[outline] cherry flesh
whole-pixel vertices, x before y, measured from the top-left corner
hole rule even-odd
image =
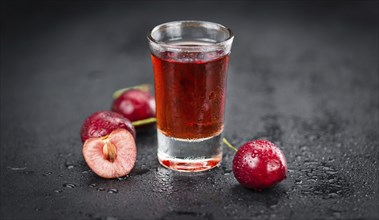
[[[101,137],[92,137],[86,140],[83,146],[82,152],[85,160],[88,166],[99,176],[105,178],[115,178],[124,176],[130,173],[133,168],[136,161],[136,147],[135,140],[132,134],[126,129],[119,128],[109,133],[111,134]]]

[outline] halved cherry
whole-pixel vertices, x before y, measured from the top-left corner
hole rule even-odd
[[[87,164],[92,170],[94,172],[101,177],[106,178],[115,178],[124,176],[130,173],[133,168],[136,161],[136,147],[135,140],[133,136],[127,129],[120,128],[113,131],[108,135],[101,137],[96,137],[90,138],[86,140],[83,146],[83,155],[85,160]]]

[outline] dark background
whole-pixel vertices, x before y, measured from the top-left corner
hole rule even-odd
[[[1,1],[1,198],[0,219],[199,219],[340,219],[379,219],[378,190],[378,1],[141,1]],[[146,83],[154,84],[146,36],[149,29],[163,22],[186,19],[209,20],[229,26],[236,35],[230,60],[225,135],[234,145],[239,146],[251,139],[266,138],[277,144],[287,156],[289,170],[287,179],[267,191],[255,192],[241,187],[234,178],[231,168],[233,152],[225,147],[222,166],[207,172],[194,174],[178,173],[162,168],[156,158],[156,135],[154,127],[138,131],[137,140],[138,157],[134,170],[128,177],[112,180],[101,179],[89,170],[82,157],[79,130],[84,119],[93,112],[110,108],[112,91],[121,88]]]

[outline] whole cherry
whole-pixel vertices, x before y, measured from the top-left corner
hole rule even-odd
[[[82,126],[81,131],[81,139],[83,143],[89,138],[96,137],[101,137],[105,136],[109,134],[114,130],[118,128],[123,128],[129,131],[135,139],[136,134],[135,129],[131,122],[127,119],[121,115],[117,113],[109,111],[99,111],[92,114],[86,118]]]
[[[234,176],[240,184],[248,188],[259,191],[271,187],[286,178],[287,170],[287,163],[284,155],[280,149],[276,145],[269,141],[265,140],[254,140],[246,143],[239,148],[234,157],[232,167]],[[224,143],[235,150],[226,139],[224,139]]]
[[[149,94],[149,92],[143,89],[135,88],[130,88],[117,95],[112,104],[112,111],[116,112],[122,115],[128,119],[133,122],[139,120],[147,119],[148,118],[155,117],[156,113],[155,106],[155,101],[154,97]]]

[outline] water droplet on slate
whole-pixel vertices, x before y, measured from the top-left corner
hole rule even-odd
[[[328,174],[334,175],[338,173],[337,171],[326,171],[327,175]]]
[[[11,170],[14,171],[24,170],[27,168],[25,167],[7,167]]]
[[[118,193],[118,190],[116,189],[108,189],[108,191],[107,192],[111,194]]]
[[[337,211],[335,211],[334,210],[333,215],[338,218],[341,216],[341,212]]]
[[[316,135],[311,135],[307,137],[309,141],[313,141],[317,139],[319,137]]]
[[[100,187],[96,189],[98,190],[96,191],[105,191],[105,188]]]
[[[63,184],[63,187],[71,188],[75,188],[76,186],[76,184],[70,183],[67,183]]]
[[[275,204],[272,205],[268,208],[274,209],[278,206]]]
[[[92,188],[97,186],[97,184],[95,183],[93,183],[88,186]]]
[[[23,171],[22,173],[27,175],[32,174],[34,174],[34,171]]]
[[[73,164],[67,164],[65,165],[67,169],[72,169],[76,166]]]
[[[333,170],[331,167],[323,166],[321,166],[322,170],[326,171],[330,171]]]
[[[271,218],[273,219],[276,218],[276,214],[271,214],[270,217]]]
[[[48,176],[52,174],[52,172],[47,172],[49,173],[44,173],[43,176]]]
[[[296,179],[295,182],[295,184],[299,185],[302,184],[302,180],[298,179]]]
[[[328,196],[328,198],[335,198],[339,196],[335,193],[329,193]]]
[[[60,193],[64,191],[60,189],[59,189],[54,190],[55,193]]]
[[[120,181],[126,180],[129,176],[129,174],[123,177],[118,177],[117,179]]]

